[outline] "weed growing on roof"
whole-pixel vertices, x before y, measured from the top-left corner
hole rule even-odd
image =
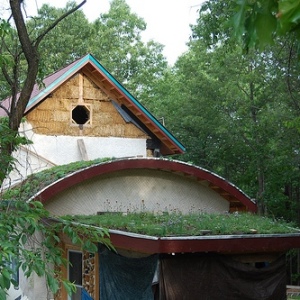
[[[111,158],[104,158],[88,161],[80,161],[63,165],[53,167],[28,176],[28,178],[18,185],[7,190],[5,192],[0,199],[7,200],[17,200],[26,201],[36,194],[38,192],[45,187],[58,180],[76,171],[95,165],[106,162],[112,160]]]
[[[155,214],[147,212],[138,213],[105,213],[100,215],[86,216],[65,216],[66,219],[89,225],[93,225],[106,228],[154,236],[196,236],[209,234],[210,235],[226,235],[249,234],[278,234],[295,233],[299,231],[293,228],[293,224],[286,223],[282,220],[273,220],[269,218],[248,213],[230,214],[223,214],[193,213],[186,215],[178,213],[173,213]]]

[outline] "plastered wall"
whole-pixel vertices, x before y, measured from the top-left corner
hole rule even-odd
[[[228,212],[229,208],[229,203],[218,194],[203,183],[172,173],[157,170],[126,170],[92,179],[72,187],[57,195],[51,200],[46,203],[46,208],[55,215],[78,214],[84,214],[89,215],[107,211],[132,212],[148,211],[157,213],[168,212],[179,212],[183,213],[196,212],[206,212],[211,213],[224,212]]]

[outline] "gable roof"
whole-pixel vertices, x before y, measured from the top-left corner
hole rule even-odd
[[[128,90],[105,69],[91,54],[87,54],[87,55],[75,61],[67,66],[45,78],[43,81],[45,87],[41,88],[36,84],[33,90],[25,112],[25,116],[30,111],[36,107],[36,106],[75,74],[81,72],[89,78],[108,95],[110,99],[125,107],[140,124],[142,124],[146,131],[157,138],[161,143],[161,151],[162,155],[180,154],[185,152],[185,147],[140,103]],[[8,98],[1,102],[4,107],[9,109],[10,105],[10,98]],[[5,116],[6,114],[4,110],[0,108],[0,116]]]

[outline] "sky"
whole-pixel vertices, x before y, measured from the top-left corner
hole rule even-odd
[[[167,59],[169,64],[173,65],[177,58],[187,50],[186,43],[188,42],[191,32],[189,24],[195,24],[197,17],[197,11],[204,0],[126,0],[132,11],[145,20],[147,27],[142,37],[145,42],[151,39],[164,45],[165,47],[163,52]],[[94,20],[102,13],[108,12],[111,0],[87,0],[87,1],[82,8],[85,14],[90,21]],[[37,7],[40,8],[45,2],[56,7],[65,7],[67,0],[25,0],[27,14],[31,15],[36,13]],[[80,0],[76,0],[76,3],[80,3]]]

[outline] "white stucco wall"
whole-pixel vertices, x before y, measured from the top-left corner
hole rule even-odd
[[[8,292],[7,300],[14,300],[21,295],[21,300],[51,300],[54,298],[52,293],[47,287],[46,280],[45,276],[39,276],[34,273],[32,273],[28,279],[24,274],[21,267],[19,270],[19,287],[16,289],[12,286]],[[32,249],[39,246],[42,241],[43,237],[42,233],[36,233],[32,238],[28,240],[26,247],[29,249]]]
[[[29,145],[28,148],[57,165],[66,164],[76,161],[83,160],[78,145],[79,138],[83,140],[86,148],[88,159],[91,160],[98,158],[111,157],[117,157],[146,156],[146,139],[127,138],[105,137],[91,137],[82,135],[80,136],[56,136],[35,134],[32,129],[31,125],[26,121],[22,126],[21,131],[33,142],[33,146]]]
[[[158,170],[123,170],[110,175],[97,177],[72,187],[61,193],[45,204],[46,209],[55,215],[64,215],[69,214],[73,215],[80,214],[92,215],[101,212],[109,211],[130,212],[148,211],[157,213],[164,212],[177,212],[186,213],[195,212],[220,213],[229,212],[229,203],[217,193],[206,185],[204,181],[201,183],[193,179],[172,173]]]
[[[28,175],[56,165],[61,165],[83,160],[78,144],[79,139],[83,140],[89,160],[100,158],[113,157],[117,158],[126,157],[133,157],[138,156],[143,157],[147,157],[146,144],[146,139],[128,138],[104,137],[72,136],[51,136],[36,134],[34,133],[30,124],[27,121],[20,126],[20,132],[34,143],[23,147],[13,154],[17,161],[15,170],[10,173],[3,186],[5,188],[15,184],[25,179]]]
[[[13,186],[23,180],[28,176],[33,173],[55,166],[55,164],[40,156],[39,156],[37,152],[33,151],[34,145],[30,145],[32,150],[30,150],[26,147],[22,147],[17,151],[13,155],[16,160],[15,165],[13,170],[7,177],[2,186],[3,189]]]

